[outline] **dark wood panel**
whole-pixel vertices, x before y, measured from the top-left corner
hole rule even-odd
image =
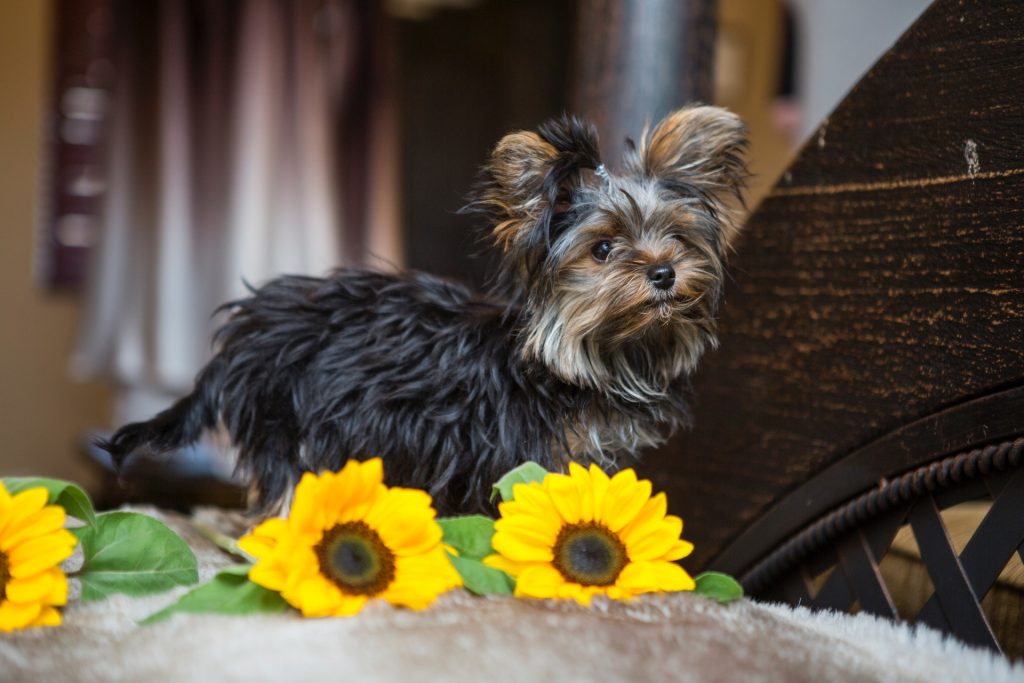
[[[854,451],[823,471],[816,473],[773,505],[730,541],[715,559],[716,568],[738,575],[749,569],[750,565],[775,549],[781,540],[799,532],[808,519],[820,517],[862,492],[911,469],[929,464],[943,457],[970,450],[982,444],[1010,440],[1024,431],[1021,417],[1024,413],[1024,385],[959,404],[910,423]]]
[[[802,151],[794,164],[753,216],[735,257],[721,318],[721,350],[707,356],[695,382],[697,426],[645,460],[642,468],[665,490],[687,523],[687,536],[698,543],[693,566],[702,566],[776,501],[831,464],[917,419],[1024,381],[1024,63],[1024,7],[1023,3],[939,0],[853,90]]]

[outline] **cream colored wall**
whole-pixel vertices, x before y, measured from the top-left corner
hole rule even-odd
[[[716,103],[731,109],[741,116],[749,128],[751,144],[748,163],[752,174],[747,195],[748,206],[753,209],[770,189],[787,166],[796,150],[796,141],[789,138],[773,124],[772,109],[778,85],[782,48],[783,16],[779,0],[719,0],[720,29],[716,68]]]
[[[50,56],[50,4],[44,0],[1,0],[0,5],[0,475],[35,474],[72,478],[87,484],[88,470],[82,465],[76,449],[85,428],[107,424],[110,401],[109,392],[101,386],[73,384],[66,370],[80,308],[75,298],[49,295],[36,288],[32,273],[33,235],[42,145],[43,110]]]

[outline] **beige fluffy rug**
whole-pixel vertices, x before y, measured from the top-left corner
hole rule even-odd
[[[1024,667],[982,650],[968,648],[929,629],[915,629],[862,615],[822,613],[744,600],[724,606],[690,594],[651,597],[624,604],[596,600],[591,609],[563,603],[473,597],[461,591],[447,595],[428,611],[417,613],[377,605],[350,619],[304,620],[296,616],[244,617],[181,615],[145,628],[135,624],[184,591],[143,599],[115,598],[93,603],[72,602],[66,610],[64,626],[0,636],[0,680],[63,682],[176,681],[547,681],[976,681],[988,683],[1024,680]],[[185,537],[196,551],[204,580],[230,561],[180,518],[158,515]]]

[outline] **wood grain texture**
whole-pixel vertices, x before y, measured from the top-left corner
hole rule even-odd
[[[627,137],[638,138],[646,122],[655,123],[671,111],[689,102],[710,102],[713,94],[713,65],[718,3],[714,0],[587,0],[576,4],[576,31],[571,83],[572,112],[595,122],[601,135],[601,150],[604,161],[613,167],[618,161]]]
[[[898,475],[921,466],[933,464],[940,458],[970,451],[982,445],[1011,440],[1022,431],[1020,418],[1024,413],[1024,386],[1019,386],[960,403],[904,425],[847,454],[830,466],[814,474],[795,487],[731,539],[715,558],[716,569],[740,576],[778,547],[781,539],[789,539],[814,519],[824,516],[864,491],[875,487],[881,478],[893,479]]]
[[[695,382],[697,428],[645,459],[641,469],[662,488],[687,523],[686,535],[698,545],[690,568],[703,567],[777,500],[832,464],[907,424],[946,408],[1024,383],[1024,3],[938,0],[863,79],[811,139],[774,190],[752,216],[735,258],[720,322],[722,349],[707,356]]]

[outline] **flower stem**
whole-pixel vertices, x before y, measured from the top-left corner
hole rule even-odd
[[[251,562],[252,560],[238,545],[237,540],[212,528],[204,523],[192,521],[192,524],[196,530],[208,540],[220,549],[230,555],[245,559]]]

